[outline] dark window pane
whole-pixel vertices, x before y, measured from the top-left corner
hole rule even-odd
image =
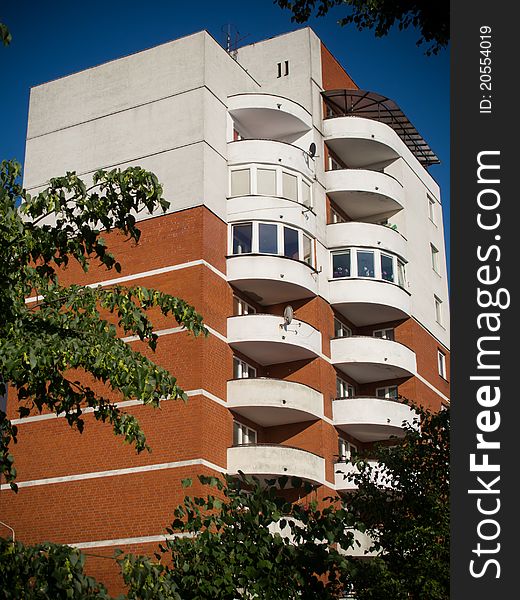
[[[277,225],[273,224],[264,224],[260,223],[259,226],[259,252],[264,253],[268,253],[277,254],[278,250],[277,245]]]
[[[298,231],[290,228],[284,227],[284,256],[295,259],[299,259]]]
[[[394,274],[393,261],[392,257],[382,254],[381,257],[381,267],[382,279],[384,280],[394,282]]]
[[[239,225],[233,225],[233,254],[251,253],[252,249],[252,223],[247,223]]]
[[[333,278],[350,277],[350,250],[341,254],[333,254]]]
[[[358,251],[357,254],[358,276],[361,277],[375,277],[374,264],[374,256],[373,252]]]

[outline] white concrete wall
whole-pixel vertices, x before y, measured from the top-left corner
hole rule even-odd
[[[43,185],[52,177],[62,175],[68,170],[76,171],[88,181],[92,173],[99,168],[120,167],[139,165],[156,173],[164,187],[164,195],[171,203],[170,211],[183,209],[204,203],[225,220],[226,215],[227,159],[226,139],[227,97],[231,93],[256,91],[260,86],[205,31],[38,86],[31,93],[24,179],[25,186],[32,191]]]

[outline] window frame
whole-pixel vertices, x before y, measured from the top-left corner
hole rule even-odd
[[[228,199],[244,196],[250,196],[273,197],[285,199],[291,202],[295,202],[311,210],[314,208],[314,181],[301,173],[292,169],[278,165],[263,163],[248,163],[234,166],[228,168],[229,175],[228,188]],[[275,174],[275,194],[260,193],[258,182],[258,170],[273,171]],[[249,194],[233,194],[232,183],[234,171],[249,171]],[[284,183],[283,185],[284,173],[296,178],[296,200],[284,195]],[[308,187],[309,193],[308,201],[305,199],[304,184]]]
[[[257,377],[257,369],[248,363],[244,360],[236,356],[233,356],[233,379],[253,379]],[[243,374],[245,371],[247,374],[249,369],[254,373],[253,377],[248,374],[245,377]],[[235,364],[237,364],[237,372],[241,372],[242,374],[237,376],[235,374]],[[246,368],[244,372],[244,366]]]
[[[238,296],[234,294],[233,297],[233,316],[241,316],[251,314],[257,314],[256,308],[248,302],[244,300]],[[235,300],[240,311],[237,314],[235,311]]]
[[[428,216],[430,221],[435,225],[437,225],[436,204],[437,204],[434,198],[433,198],[428,194],[427,193],[428,207]]]
[[[397,255],[387,251],[374,248],[350,247],[339,250],[334,250],[330,252],[330,267],[331,279],[335,280],[340,279],[353,279],[358,278],[363,279],[374,280],[397,285],[403,289],[406,289],[406,271],[405,269],[406,263]],[[373,257],[374,276],[364,276],[359,274],[358,263],[358,253],[371,253]],[[334,277],[334,256],[350,254],[350,275]],[[393,280],[383,278],[382,273],[382,255],[392,259]]]
[[[431,262],[433,271],[437,274],[440,275],[440,271],[439,264],[440,264],[439,257],[439,251],[435,245],[434,244],[430,242]]]
[[[439,349],[437,349],[437,358],[438,372],[439,376],[443,378],[446,382],[447,380],[447,371],[446,354],[442,351]]]
[[[358,447],[346,439],[338,435],[338,463],[342,463],[346,462],[352,458],[352,455],[358,452]],[[344,448],[344,453],[342,453],[342,445]]]
[[[256,445],[258,442],[258,431],[252,428],[237,420],[233,420],[233,447],[244,445]],[[249,441],[245,442],[241,441],[238,441],[238,435],[237,437],[237,441],[235,441],[235,433],[236,429],[242,436],[242,437],[246,434],[248,441],[251,433],[252,433],[254,438],[253,442]]]
[[[314,239],[300,228],[283,223],[268,221],[250,221],[231,223],[229,229],[229,256],[237,256],[245,254],[259,254],[267,256],[278,256],[300,261],[315,269],[316,259],[316,253]],[[261,252],[259,247],[260,239],[260,225],[271,225],[277,227],[277,253]],[[235,227],[240,227],[245,225],[251,225],[251,252],[234,253],[234,233]],[[298,258],[294,258],[285,254],[285,229],[297,232],[298,252]],[[305,260],[304,238],[309,239],[310,256],[310,260]]]
[[[443,302],[438,296],[434,295],[435,318],[437,324],[438,324],[443,327],[444,326],[443,321]]]
[[[353,334],[352,329],[335,316],[334,317],[334,338],[337,339],[352,337]],[[338,330],[347,331],[349,335],[337,335]],[[340,324],[338,328],[337,329],[336,324]]]
[[[390,400],[397,400],[399,395],[398,390],[398,385],[392,385],[390,386],[384,386],[376,388],[375,393],[376,398]],[[395,396],[391,395],[391,390],[395,390]],[[385,393],[382,395],[378,394],[381,391]]]
[[[374,330],[373,329],[372,335],[374,338],[395,341],[395,328],[391,327],[385,327],[387,328],[382,328]],[[391,337],[386,337],[386,332],[391,332]],[[382,335],[380,336],[376,335],[377,333],[381,333]]]
[[[355,397],[356,393],[355,386],[350,383],[342,378],[338,375],[336,375],[336,394],[337,394],[336,398],[340,399],[341,398],[351,398]],[[347,396],[343,393],[339,395],[339,388],[343,388],[343,390],[347,392]]]

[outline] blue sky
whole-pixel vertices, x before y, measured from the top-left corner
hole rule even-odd
[[[243,39],[241,44],[247,44],[302,27],[291,22],[289,13],[268,0],[214,2],[203,0],[192,4],[170,0],[157,0],[147,3],[136,0],[91,0],[87,2],[19,0],[0,7],[0,20],[8,25],[13,35],[12,46],[0,51],[2,82],[0,98],[0,157],[23,161],[30,87],[203,29],[208,30],[216,40],[224,44],[226,26],[231,23]],[[439,157],[442,164],[430,167],[429,171],[441,187],[447,248],[449,255],[449,130],[449,51],[444,51],[437,56],[425,57],[422,48],[416,46],[417,33],[413,30],[401,32],[397,30],[384,38],[376,39],[371,31],[359,32],[351,27],[338,27],[337,20],[343,11],[337,9],[325,17],[312,19],[308,23],[345,68],[360,88],[377,92],[395,100]]]

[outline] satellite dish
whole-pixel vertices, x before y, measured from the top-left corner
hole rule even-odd
[[[289,305],[285,307],[283,317],[284,315],[284,320],[286,325],[289,325],[293,319],[294,313],[292,306]]]
[[[315,158],[314,157],[316,154],[316,144],[313,142],[312,142],[309,147],[308,153],[311,158]]]

